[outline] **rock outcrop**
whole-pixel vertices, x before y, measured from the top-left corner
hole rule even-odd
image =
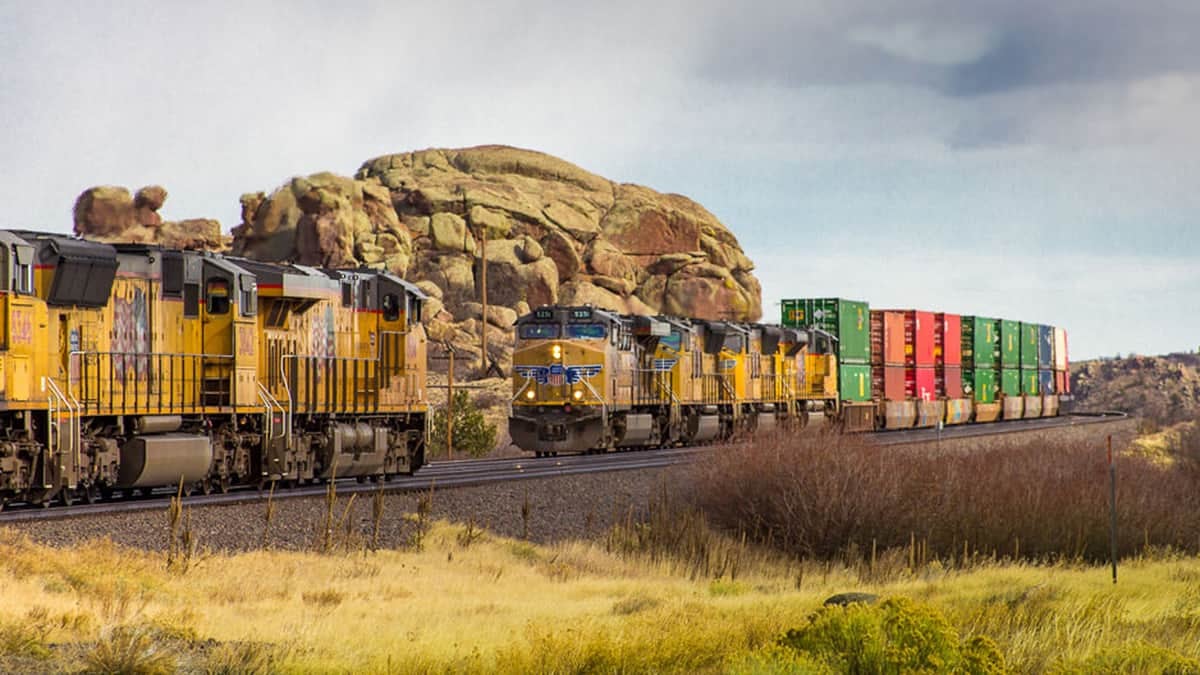
[[[1200,354],[1179,353],[1162,356],[1133,356],[1071,363],[1072,392],[1075,410],[1099,411],[1104,410],[1122,410],[1162,427],[1200,419]]]
[[[74,232],[84,238],[107,242],[151,243],[170,247],[217,251],[223,251],[228,248],[230,240],[223,232],[219,222],[211,219],[191,219],[179,221],[164,221],[158,213],[167,199],[167,191],[161,186],[142,187],[134,196],[124,187],[100,186],[88,189],[77,198],[74,209]]]
[[[294,261],[310,265],[381,267],[420,284],[432,296],[426,314],[432,339],[453,342],[464,356],[477,358],[479,321],[507,330],[514,317],[544,303],[590,304],[627,313],[667,313],[705,318],[759,319],[761,288],[734,235],[709,212],[688,198],[635,185],[615,183],[543,153],[500,146],[486,146],[458,150],[431,150],[382,156],[365,162],[353,179],[325,173],[292,180],[269,195],[257,193],[242,196],[242,224],[233,230],[233,253],[257,259]],[[505,330],[497,330],[492,340],[494,358],[505,366],[511,338]],[[485,319],[479,302],[485,237],[489,312]]]

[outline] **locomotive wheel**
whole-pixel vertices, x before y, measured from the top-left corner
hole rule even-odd
[[[80,488],[80,494],[83,502],[89,505],[94,504],[99,500],[99,491],[94,484],[90,484]]]
[[[216,488],[221,494],[225,494],[229,493],[231,481],[229,476],[221,476],[216,479]]]
[[[74,492],[68,488],[61,488],[59,492],[58,497],[60,504],[65,507],[69,507],[73,505],[75,498]]]

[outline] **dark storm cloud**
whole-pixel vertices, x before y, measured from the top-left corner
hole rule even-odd
[[[703,75],[722,82],[765,80],[792,86],[884,83],[923,86],[950,96],[967,98],[1047,85],[1133,80],[1165,73],[1200,71],[1200,50],[1194,46],[1200,24],[1200,2],[1129,3],[1068,1],[1047,3],[1025,1],[997,3],[932,2],[896,3],[889,9],[871,5],[853,9],[841,4],[824,8],[804,7],[717,17],[713,25],[713,51],[700,67]],[[936,57],[937,36],[975,30],[985,37],[979,52],[957,63],[937,58],[923,59],[874,41],[853,39],[857,30],[919,25],[909,38],[916,50],[925,47]]]

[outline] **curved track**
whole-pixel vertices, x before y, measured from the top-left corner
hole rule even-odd
[[[338,494],[367,493],[381,489],[387,492],[416,491],[469,486],[555,476],[658,468],[685,462],[690,456],[722,447],[710,446],[662,449],[651,452],[623,452],[543,458],[528,457],[479,460],[460,460],[431,462],[414,476],[397,478],[382,485],[345,480],[337,481]],[[90,505],[54,506],[47,508],[18,505],[0,513],[0,524],[7,522],[61,519],[103,514],[162,509],[173,490],[163,488],[146,497],[108,501]],[[1109,412],[1105,413],[1079,413],[1053,418],[999,422],[983,425],[946,427],[940,434],[942,440],[991,436],[1113,422],[1125,419],[1125,413]],[[187,506],[214,506],[263,501],[268,494],[257,490],[240,490],[225,494],[187,496],[182,501]],[[938,440],[939,432],[933,428],[876,432],[869,436],[879,443],[889,445],[929,442]],[[326,494],[326,485],[314,485],[274,492],[274,499],[287,499],[321,497]]]

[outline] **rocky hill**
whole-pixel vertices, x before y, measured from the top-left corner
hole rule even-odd
[[[1200,354],[1171,354],[1157,357],[1137,356],[1072,363],[1071,376],[1075,410],[1120,410],[1135,414],[1158,425],[1165,426],[1200,418]]]
[[[161,187],[142,188],[134,197],[122,188],[99,187],[86,191],[76,203],[76,233],[104,241],[141,241],[225,251],[255,259],[337,267],[369,266],[388,270],[420,285],[432,298],[425,314],[432,340],[453,342],[461,356],[477,361],[483,252],[486,247],[491,357],[506,370],[511,346],[510,328],[516,317],[541,304],[587,304],[629,313],[657,313],[754,321],[761,317],[761,287],[734,235],[706,209],[688,198],[639,186],[613,182],[546,154],[502,146],[487,146],[463,149],[436,149],[382,156],[365,162],[353,178],[327,173],[293,178],[272,193],[249,193],[241,196],[241,222],[227,240],[214,220],[163,223],[157,213],[167,195]]]

